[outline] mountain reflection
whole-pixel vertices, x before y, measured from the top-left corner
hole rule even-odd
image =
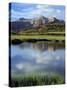
[[[66,46],[62,43],[52,43],[38,42],[34,43],[24,42],[22,44],[18,45],[11,45],[11,71],[12,75],[15,74],[13,75],[18,74],[16,75],[22,74],[20,75],[27,73],[34,72],[32,73],[37,72],[41,72],[42,74],[42,72],[44,73],[49,72],[47,73],[52,72],[53,72],[61,74],[63,77],[65,73],[64,74],[65,70],[64,72],[65,68],[65,61],[64,63],[65,57],[65,51],[64,46]]]
[[[55,51],[56,49],[60,49],[65,47],[64,43],[59,42],[61,43],[47,43],[43,42],[31,43],[25,42],[21,44],[20,47],[25,48],[23,47],[28,47],[33,48],[33,49],[42,51],[46,50],[51,51]]]

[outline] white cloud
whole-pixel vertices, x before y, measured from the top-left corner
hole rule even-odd
[[[33,16],[43,15],[47,16],[45,15],[51,16],[55,16],[55,13],[57,17],[60,13],[61,15],[61,10],[60,9],[56,9],[48,5],[36,5],[36,8],[35,8],[28,13]]]
[[[33,18],[38,16],[43,15],[46,17],[53,16],[55,16],[59,19],[62,14],[62,17],[60,18],[64,18],[64,11],[62,9],[56,8],[53,6],[49,5],[45,5],[41,4],[43,5],[40,4],[38,5],[36,5],[31,7],[25,8],[21,8],[21,10],[19,11],[12,9],[11,12],[11,17],[16,19],[24,17],[25,18]],[[61,12],[61,10],[62,10],[62,11]]]
[[[45,68],[55,67],[54,66],[57,67],[58,66],[61,59],[61,62],[62,62],[62,59],[64,59],[64,57],[62,57],[63,53],[62,54],[58,54],[59,52],[56,51],[44,51],[44,52],[39,52],[37,50],[33,50],[32,51],[28,49],[28,51],[27,50],[20,50],[23,51],[21,52],[21,55],[24,56],[26,61],[23,60],[20,61],[20,58],[19,58],[19,63],[17,62],[17,64],[15,64],[16,71],[12,73],[16,73],[18,70],[19,72],[24,72],[24,73],[27,73],[27,72],[33,72],[38,70],[42,70],[42,69],[45,70]],[[29,58],[31,58],[31,62]],[[22,52],[24,52],[22,53]],[[23,54],[23,53],[25,53]],[[28,56],[26,57],[26,56]],[[16,59],[16,60],[18,60]],[[18,52],[18,51],[17,51]],[[35,51],[35,52],[34,51]],[[34,52],[34,53],[33,52]],[[34,54],[35,53],[35,54]]]
[[[13,17],[17,17],[22,15],[22,13],[17,11],[13,9],[11,11],[11,16]]]
[[[48,5],[36,5],[36,8],[39,9],[43,10],[51,7]]]
[[[21,64],[16,64],[16,68],[20,70],[24,68],[24,65],[20,63]]]
[[[46,12],[53,12],[53,9],[51,8],[47,5],[36,5],[36,8],[34,10],[30,11],[30,14],[39,15],[41,15]]]
[[[48,64],[52,62],[57,62],[58,59],[58,62],[61,58],[62,57],[55,54],[57,53],[53,52],[46,52],[41,54],[40,54],[36,56],[36,63],[44,64]]]
[[[37,63],[48,64],[53,60],[56,60],[54,59],[55,57],[50,53],[47,54],[47,53],[43,54],[42,54],[36,57],[36,61]]]
[[[56,56],[56,60],[60,60],[60,56]]]
[[[33,71],[37,69],[40,69],[40,66],[36,64],[34,65],[33,65],[30,63],[24,63],[26,64],[22,63],[18,63],[17,65],[16,63],[16,68],[22,71],[24,70],[26,72]]]
[[[10,15],[11,19],[15,20],[14,19],[16,20],[17,19],[20,17],[20,18],[23,17],[23,13],[16,11],[13,9],[11,11],[11,17]]]
[[[56,9],[57,13],[61,13],[61,10],[57,9],[57,11]]]
[[[36,55],[35,56],[35,61],[34,59],[35,64],[33,64],[30,62],[22,63],[24,62],[17,63],[15,67],[19,70],[26,72],[34,71],[39,70],[46,67],[45,66],[45,65],[49,66],[50,64],[57,66],[59,61],[59,60],[62,58],[54,53],[48,53],[48,55],[46,51],[45,54],[41,53],[43,54],[39,53]],[[52,63],[53,63],[54,64],[52,64]]]

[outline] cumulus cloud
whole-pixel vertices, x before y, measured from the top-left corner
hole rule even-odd
[[[57,13],[61,13],[61,10],[57,9],[57,11],[56,9]]]
[[[39,63],[45,64],[49,63],[49,61],[53,59],[51,56],[47,55],[48,56],[41,54],[36,57],[36,62]]]
[[[32,64],[30,60],[30,62],[25,61],[27,62],[25,63],[24,64],[22,60],[21,62],[16,64],[16,68],[20,70],[24,70],[26,72],[32,71],[43,68],[44,67],[40,67],[40,65],[47,65],[47,66],[51,64],[49,63],[54,63],[52,64],[56,66],[58,63],[57,63],[61,58],[62,57],[55,54],[57,53],[51,52],[53,53],[49,52],[41,53],[37,52],[33,57],[30,58],[33,60],[34,60],[35,64]],[[30,54],[31,57],[32,55],[33,54],[29,52],[28,56]],[[22,54],[22,56],[23,56],[23,55]],[[27,58],[26,57],[26,59],[27,59]],[[33,59],[34,58],[36,59]]]
[[[34,49],[35,47],[33,48],[32,47],[28,48],[21,48],[20,46],[20,48],[17,46],[14,47],[13,45],[14,49],[13,47],[13,52],[12,52],[15,58],[14,57],[14,61],[13,59],[11,63],[12,63],[12,70],[14,67],[15,71],[12,72],[14,73],[18,73],[18,71],[21,73],[33,72],[34,71],[44,70],[45,72],[45,69],[49,69],[54,67],[54,69],[58,67],[59,67],[59,64],[61,67],[61,62],[64,66],[63,62],[64,63],[63,59],[64,61],[64,51],[56,50],[55,51],[51,50],[47,50],[41,51],[41,50],[40,48],[38,52],[38,50],[39,49]],[[38,48],[38,46],[36,47],[36,48]],[[19,59],[18,57],[19,55]],[[18,53],[19,52],[21,53]]]
[[[43,13],[49,12],[50,13],[54,11],[54,9],[47,5],[36,5],[36,8],[34,10],[30,11],[30,14],[36,15],[34,16],[45,14]]]
[[[44,52],[46,53],[39,54],[36,58],[36,62],[39,63],[46,64],[50,64],[51,62],[55,62],[56,60],[56,63],[58,59],[59,61],[61,58],[62,57],[55,54],[57,53],[51,52],[53,53],[49,52]]]
[[[22,17],[29,18],[33,18],[38,16],[39,15],[44,15],[46,17],[52,16],[56,16],[56,17],[60,18],[60,15],[63,15],[62,18],[64,18],[64,13],[64,9],[59,8],[59,6],[57,9],[57,6],[47,5],[39,4],[36,4],[32,5],[28,5],[28,7],[26,7],[26,4],[23,8],[22,5],[17,6],[17,7],[17,9],[12,8],[11,11],[11,15],[12,17],[10,18],[17,19]],[[22,8],[18,9],[20,6]]]
[[[24,16],[28,15],[27,14],[25,11],[25,13],[18,11],[17,11],[13,9],[11,9],[11,16],[10,14],[11,19],[16,20],[23,17]]]
[[[30,12],[28,13],[34,17],[39,16],[37,15],[41,16],[39,15],[50,16],[56,16],[56,17],[62,13],[63,12],[59,9],[53,8],[52,6],[48,5],[35,5],[37,6],[33,9],[29,11]]]
[[[25,63],[17,63],[16,66],[16,68],[22,71],[29,72],[29,71],[33,71],[41,68],[40,67],[40,66],[36,64],[27,63],[23,64]]]
[[[20,70],[24,68],[24,65],[20,63],[21,64],[16,64],[16,68]]]

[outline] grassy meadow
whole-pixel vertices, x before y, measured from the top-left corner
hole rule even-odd
[[[40,26],[42,27],[37,28],[33,28],[17,31],[19,32],[11,32],[11,40],[17,39],[22,40],[34,39],[39,40],[37,39],[42,39],[46,40],[44,39],[49,40],[65,40],[65,24],[61,23],[63,24],[55,24],[57,25],[51,24],[47,24]]]
[[[16,39],[24,40],[27,39],[42,39],[55,40],[64,40],[66,38],[63,36],[58,36],[46,35],[12,35],[11,38],[11,40]]]

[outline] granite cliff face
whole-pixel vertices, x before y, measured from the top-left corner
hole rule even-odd
[[[51,17],[47,18],[43,16],[38,16],[38,17],[31,19],[20,18],[19,20],[12,22],[10,22],[11,30],[12,31],[16,31],[17,32],[21,31],[32,28],[38,28],[47,23],[56,23],[65,22],[60,20],[59,20],[54,17]]]
[[[36,17],[36,18],[32,20],[32,24],[34,28],[39,27],[48,22],[48,19],[43,16],[38,16],[40,17]]]
[[[61,20],[59,20],[54,17],[49,17],[48,19],[48,23],[53,22],[55,22],[56,23],[60,21]]]

